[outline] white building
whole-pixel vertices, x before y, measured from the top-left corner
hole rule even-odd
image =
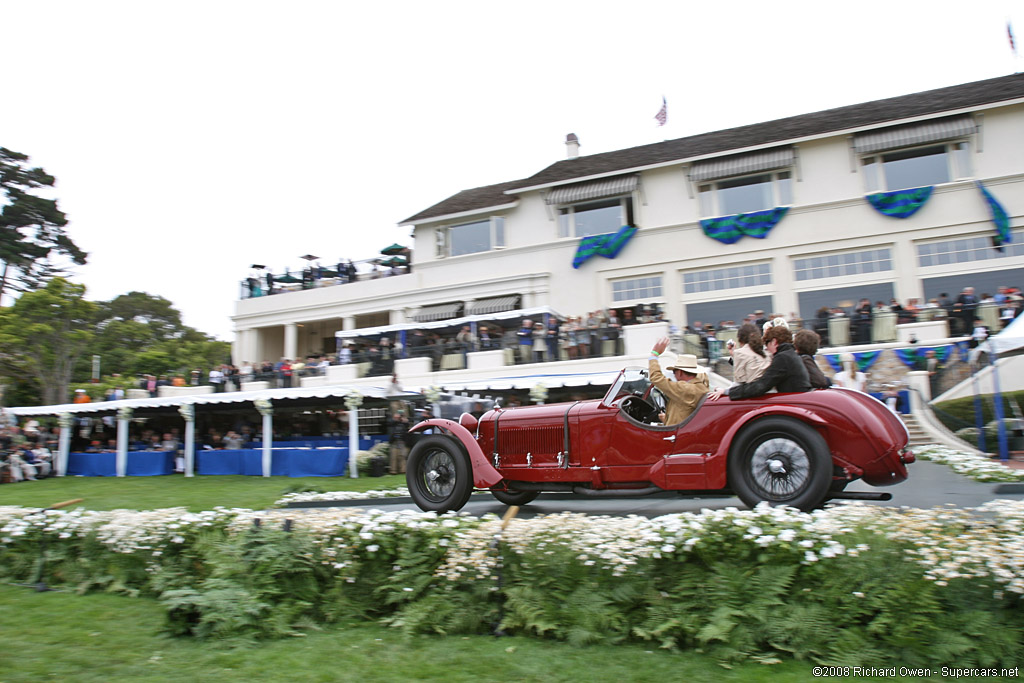
[[[599,154],[582,156],[575,135],[567,137],[567,157],[527,178],[462,191],[402,221],[414,232],[414,269],[404,275],[239,300],[235,316],[235,363],[334,351],[336,332],[490,311],[547,306],[567,316],[599,309],[658,303],[674,325],[739,319],[756,309],[811,318],[822,305],[836,306],[859,300],[927,300],[945,291],[954,297],[966,285],[993,294],[999,285],[1024,286],[1024,73]],[[573,262],[583,236],[618,232],[623,225],[638,228],[613,259],[596,255],[574,268]],[[1012,239],[1000,252],[992,247],[997,228],[979,182],[1006,211]],[[867,199],[898,204],[927,198],[917,211],[903,219],[882,214]],[[708,235],[717,229],[740,239],[729,244]],[[765,219],[780,219],[769,231]],[[757,236],[736,232],[738,224]]]

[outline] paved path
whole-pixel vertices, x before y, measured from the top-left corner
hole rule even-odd
[[[993,483],[979,483],[955,473],[946,465],[920,461],[909,465],[910,476],[907,481],[892,487],[878,488],[857,481],[847,488],[851,491],[884,491],[893,494],[892,501],[866,502],[872,505],[901,506],[928,508],[948,504],[960,507],[975,507],[997,498],[1024,500],[1024,487],[1018,484],[1008,487]],[[666,493],[653,496],[634,498],[594,498],[564,494],[542,494],[534,501],[521,509],[519,516],[526,517],[563,512],[618,516],[635,515],[651,517],[680,512],[745,506],[738,498],[729,496],[696,498],[681,496],[675,493]],[[507,508],[488,494],[474,494],[463,510],[477,516],[492,513],[501,516]],[[389,509],[419,509],[407,498],[367,501],[353,501],[344,504],[362,507],[379,507]],[[1016,492],[1010,493],[998,492],[997,488],[1011,488]]]

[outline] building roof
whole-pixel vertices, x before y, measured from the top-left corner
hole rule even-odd
[[[507,204],[515,199],[506,194],[506,190],[523,186],[523,180],[517,180],[462,191],[402,221],[401,224],[415,223],[426,219]]]
[[[528,178],[463,191],[405,220],[403,225],[455,213],[484,209],[509,203],[518,189],[568,182],[577,179],[633,169],[803,138],[820,136],[837,131],[876,126],[912,118],[940,114],[1024,97],[1024,73],[996,78],[847,106],[630,148],[558,161]]]

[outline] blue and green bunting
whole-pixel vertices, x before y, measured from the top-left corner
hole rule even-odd
[[[894,353],[905,366],[912,370],[918,369],[918,363],[924,359],[927,351],[934,351],[937,359],[941,364],[945,365],[955,348],[953,344],[938,346],[928,346],[912,347],[900,349],[893,349]]]
[[[917,212],[931,196],[933,189],[932,185],[925,187],[871,194],[866,197],[870,204],[878,211],[884,215],[896,218],[906,218]]]
[[[787,213],[789,207],[777,207],[768,210],[701,220],[700,224],[706,235],[725,244],[733,244],[744,236],[748,236],[763,239]]]
[[[876,350],[871,351],[855,352],[851,354],[854,358],[859,370],[865,372],[877,361],[882,351]],[[838,372],[842,371],[841,354],[822,354],[834,371]]]
[[[1009,219],[1008,215],[1003,207],[995,197],[984,187],[979,180],[976,183],[988,205],[992,219],[992,221],[996,228],[996,234],[992,237],[993,247],[1000,251],[1004,250],[1004,244],[1012,243],[1012,238],[1009,225]]]
[[[615,258],[625,245],[636,232],[638,228],[631,226],[623,226],[618,232],[598,235],[593,235],[582,238],[579,244],[573,260],[573,267],[577,269],[592,256],[599,255],[611,259]]]

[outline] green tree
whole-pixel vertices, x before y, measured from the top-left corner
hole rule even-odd
[[[7,375],[33,384],[45,406],[69,401],[68,390],[76,365],[88,349],[93,337],[92,329],[97,313],[97,305],[84,299],[85,287],[71,283],[59,276],[49,281],[43,289],[25,293],[16,300],[13,306],[0,310],[0,366]]]
[[[180,312],[175,309],[170,301],[162,297],[133,291],[101,304],[96,338],[90,352],[101,356],[103,372],[116,372],[127,376],[187,373],[196,368],[207,370],[214,365],[228,362],[230,358],[230,344],[213,340],[209,336],[182,323]]]
[[[80,266],[86,262],[87,254],[77,247],[64,230],[68,222],[64,213],[58,208],[56,200],[37,196],[39,190],[53,187],[56,179],[40,168],[33,168],[28,164],[29,156],[0,147],[0,255],[2,266],[0,273],[0,299],[6,291],[27,291],[40,287],[45,281],[64,272],[55,257],[63,257]]]

